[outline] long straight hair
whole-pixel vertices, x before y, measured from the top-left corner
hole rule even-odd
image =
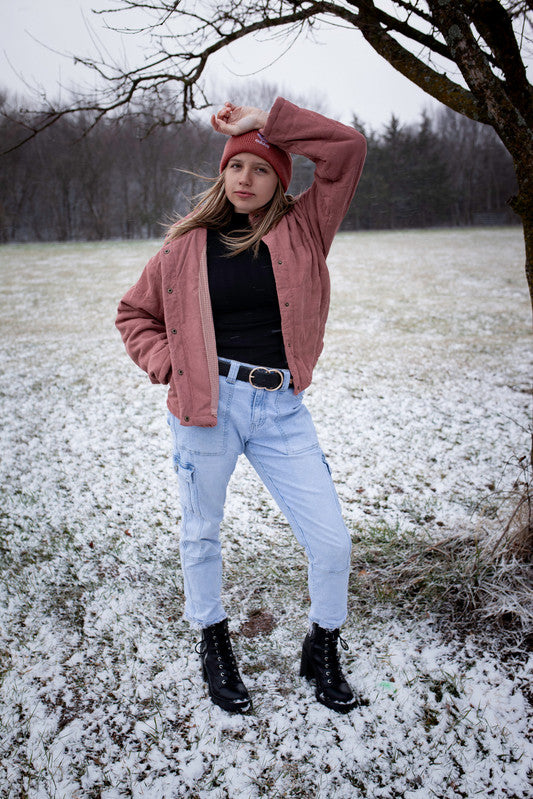
[[[196,196],[196,204],[188,215],[181,217],[168,229],[166,241],[171,241],[194,229],[199,228],[221,229],[230,221],[233,210],[233,206],[227,198],[224,184],[224,171],[216,178],[205,178],[213,181],[213,185],[205,191]],[[254,255],[257,255],[261,239],[272,229],[289,210],[296,200],[290,195],[286,195],[278,178],[278,183],[272,198],[264,209],[258,224],[250,230],[236,231],[237,236],[224,235],[224,241],[231,255],[236,255],[252,247]]]

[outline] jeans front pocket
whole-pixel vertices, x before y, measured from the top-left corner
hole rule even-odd
[[[293,392],[280,392],[276,398],[276,412],[275,423],[286,448],[287,454],[294,455],[318,448],[319,446],[315,426],[308,410],[302,401],[304,393],[295,396]]]
[[[232,396],[235,387],[224,380],[220,385],[220,392],[217,416],[217,423],[215,427],[184,426],[180,424],[179,420],[169,412],[168,420],[173,436],[175,452],[186,452],[192,455],[224,455],[227,450]]]

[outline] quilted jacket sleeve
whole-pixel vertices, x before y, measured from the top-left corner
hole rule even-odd
[[[315,163],[314,181],[311,187],[298,198],[298,211],[305,214],[312,230],[320,242],[324,255],[328,252],[336,232],[350,204],[362,171],[366,153],[366,141],[363,135],[353,128],[314,112],[301,108],[282,98],[277,98],[271,109],[263,132],[267,140],[294,154],[303,155]]]
[[[169,384],[171,372],[171,361],[163,309],[160,256],[156,255],[149,261],[137,283],[127,292],[120,302],[115,323],[122,337],[128,354],[137,365],[147,373],[152,383]]]

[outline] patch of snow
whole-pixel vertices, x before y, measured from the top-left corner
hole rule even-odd
[[[240,460],[230,485],[224,522],[225,588],[237,656],[255,705],[249,717],[231,716],[210,703],[194,647],[199,635],[182,620],[183,592],[177,545],[179,506],[165,415],[165,388],[153,386],[128,360],[113,324],[116,304],[156,248],[155,242],[115,242],[90,245],[16,245],[18,271],[12,269],[14,246],[0,247],[2,356],[0,449],[2,575],[0,579],[1,735],[0,794],[12,799],[144,798],[255,799],[263,796],[410,799],[490,796],[499,799],[530,799],[533,749],[529,699],[533,661],[524,654],[511,663],[481,648],[473,637],[445,641],[430,618],[413,618],[385,606],[359,613],[355,595],[343,634],[351,648],[342,655],[346,676],[370,702],[342,717],[316,703],[313,685],[298,676],[300,649],[307,625],[306,563],[279,511],[247,463]],[[331,254],[332,308],[324,352],[306,396],[333,471],[348,526],[359,537],[388,529],[392,544],[403,535],[418,535],[429,541],[458,531],[475,530],[492,484],[504,492],[514,481],[513,459],[526,452],[530,405],[531,345],[527,288],[522,274],[523,244],[518,229],[338,235]],[[241,625],[258,608],[268,608],[278,623],[271,633],[250,639],[238,633]]]

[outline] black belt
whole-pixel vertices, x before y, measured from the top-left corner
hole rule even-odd
[[[282,388],[284,381],[284,372],[280,369],[273,369],[260,366],[251,367],[240,365],[236,377],[239,380],[250,383],[253,387],[270,391],[275,391]],[[231,363],[226,361],[219,361],[219,375],[226,376],[229,374]],[[288,385],[292,386],[292,377]]]

